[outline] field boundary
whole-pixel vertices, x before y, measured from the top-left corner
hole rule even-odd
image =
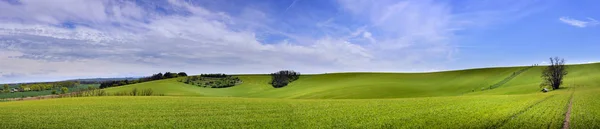
[[[556,95],[553,95],[549,96],[531,105],[520,111],[501,121],[499,124],[491,126],[492,127],[488,127],[494,129],[499,128],[503,126],[510,120],[524,113],[535,106],[555,96]]]

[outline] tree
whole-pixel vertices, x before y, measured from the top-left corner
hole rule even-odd
[[[4,92],[8,92],[9,90],[9,85],[8,84],[4,84],[3,87]]]
[[[552,89],[559,89],[563,79],[565,75],[569,74],[568,73],[564,64],[564,59],[563,59],[556,57],[552,57],[554,58],[550,58],[550,65],[543,70],[542,75],[543,83],[542,81],[541,86],[551,86]]]
[[[62,87],[61,89],[61,93],[64,94],[68,92],[70,90],[66,87]]]

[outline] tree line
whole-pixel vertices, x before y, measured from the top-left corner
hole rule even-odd
[[[126,85],[139,83],[157,80],[172,78],[188,76],[185,72],[181,72],[177,73],[166,72],[165,74],[161,73],[153,74],[152,76],[144,77],[138,79],[132,80],[125,80],[111,81],[107,81],[100,83],[100,87],[98,88],[102,89],[112,87],[114,87]]]
[[[59,82],[49,82],[31,83],[27,83],[17,84],[18,86],[17,88],[13,88],[18,92],[37,91],[50,90],[60,88],[66,87],[64,88],[71,88],[76,87],[81,84],[80,83],[79,81],[61,81]],[[2,88],[2,92],[6,93],[11,92],[13,92],[8,84],[4,84]]]

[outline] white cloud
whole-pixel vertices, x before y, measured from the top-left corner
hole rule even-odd
[[[133,3],[110,3],[113,1],[89,1],[94,3],[90,3],[73,1],[60,1],[56,3],[38,3],[34,1],[23,1],[20,5],[16,5],[0,2],[0,7],[9,9],[0,14],[1,17],[7,17],[0,25],[0,57],[0,61],[14,63],[2,63],[0,81],[7,82],[24,81],[25,78],[42,78],[46,79],[87,77],[92,76],[105,77],[135,75],[146,75],[151,73],[178,70],[193,73],[219,72],[234,73],[264,73],[282,69],[293,69],[301,72],[314,73],[326,71],[340,71],[344,68],[354,67],[361,64],[366,64],[372,57],[367,49],[341,39],[328,37],[300,45],[296,43],[265,44],[259,41],[253,29],[244,29],[248,22],[240,21],[226,13],[210,11],[198,6],[194,6],[184,2],[172,0],[168,2],[177,8],[189,11],[190,15],[157,15],[142,9]],[[239,19],[247,20],[248,15],[256,15],[253,20],[259,20],[267,18],[265,14],[257,10],[252,10]],[[81,24],[75,24],[75,28],[60,27],[63,21],[76,21]],[[87,7],[94,4],[92,12]],[[63,2],[70,4],[57,4]],[[120,24],[115,28],[114,24]]]
[[[371,33],[369,32],[363,32],[363,38],[365,38],[369,40],[371,44],[372,43],[376,43],[377,41],[373,38]]]
[[[450,9],[449,5],[425,0],[407,0],[403,1],[385,0],[378,1],[366,0],[339,0],[343,10],[347,11],[354,15],[357,19],[366,19],[365,22],[369,23],[367,28],[359,29],[363,33],[362,37],[369,41],[375,43],[368,45],[377,52],[377,57],[384,60],[391,60],[399,64],[403,63],[416,64],[438,60],[442,57],[446,57],[452,50],[448,39],[455,37],[451,28],[457,27],[454,23],[457,19],[452,19],[453,14]],[[372,31],[377,33],[380,35],[372,35]],[[435,68],[439,70],[444,68]]]
[[[587,21],[580,20],[574,19],[567,17],[560,17],[559,19],[560,21],[569,25],[582,28],[594,26],[600,24],[597,20],[591,18],[587,18]]]

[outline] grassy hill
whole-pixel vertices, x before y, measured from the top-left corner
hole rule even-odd
[[[490,68],[428,73],[345,73],[305,75],[285,88],[273,88],[267,83],[271,78],[267,75],[238,75],[245,83],[234,87],[217,89],[199,87],[177,82],[177,78],[104,89],[108,92],[115,92],[129,90],[133,88],[151,88],[168,96],[121,96],[68,98],[28,101],[4,102],[0,103],[0,117],[3,121],[0,128],[185,128],[561,128],[565,119],[570,120],[570,128],[600,128],[600,93],[600,64],[569,65],[569,72],[564,81],[564,88],[546,93],[539,92],[540,74],[543,67],[534,67],[518,75],[494,89],[489,89],[490,85],[498,83],[524,67]],[[567,112],[571,117],[566,117]]]
[[[301,76],[300,79],[283,88],[274,88],[268,84],[270,77],[267,75],[238,75],[244,83],[235,87],[214,89],[210,88],[203,88],[178,82],[177,79],[171,79],[148,82],[125,86],[105,89],[108,92],[116,92],[125,90],[150,88],[160,93],[171,96],[200,96],[225,97],[281,98],[328,99],[362,99],[385,98],[429,97],[442,96],[474,95],[497,94],[495,95],[536,93],[539,89],[540,77],[542,66],[538,66],[530,69],[518,75],[503,85],[495,89],[489,90],[489,86],[501,81],[516,72],[527,67],[488,68],[428,73],[337,73],[327,74],[305,75]],[[570,73],[565,81],[566,88],[575,81],[579,80],[583,83],[590,81],[588,76],[593,76],[594,73],[600,72],[600,64],[584,64],[582,65],[573,65],[569,67]]]

